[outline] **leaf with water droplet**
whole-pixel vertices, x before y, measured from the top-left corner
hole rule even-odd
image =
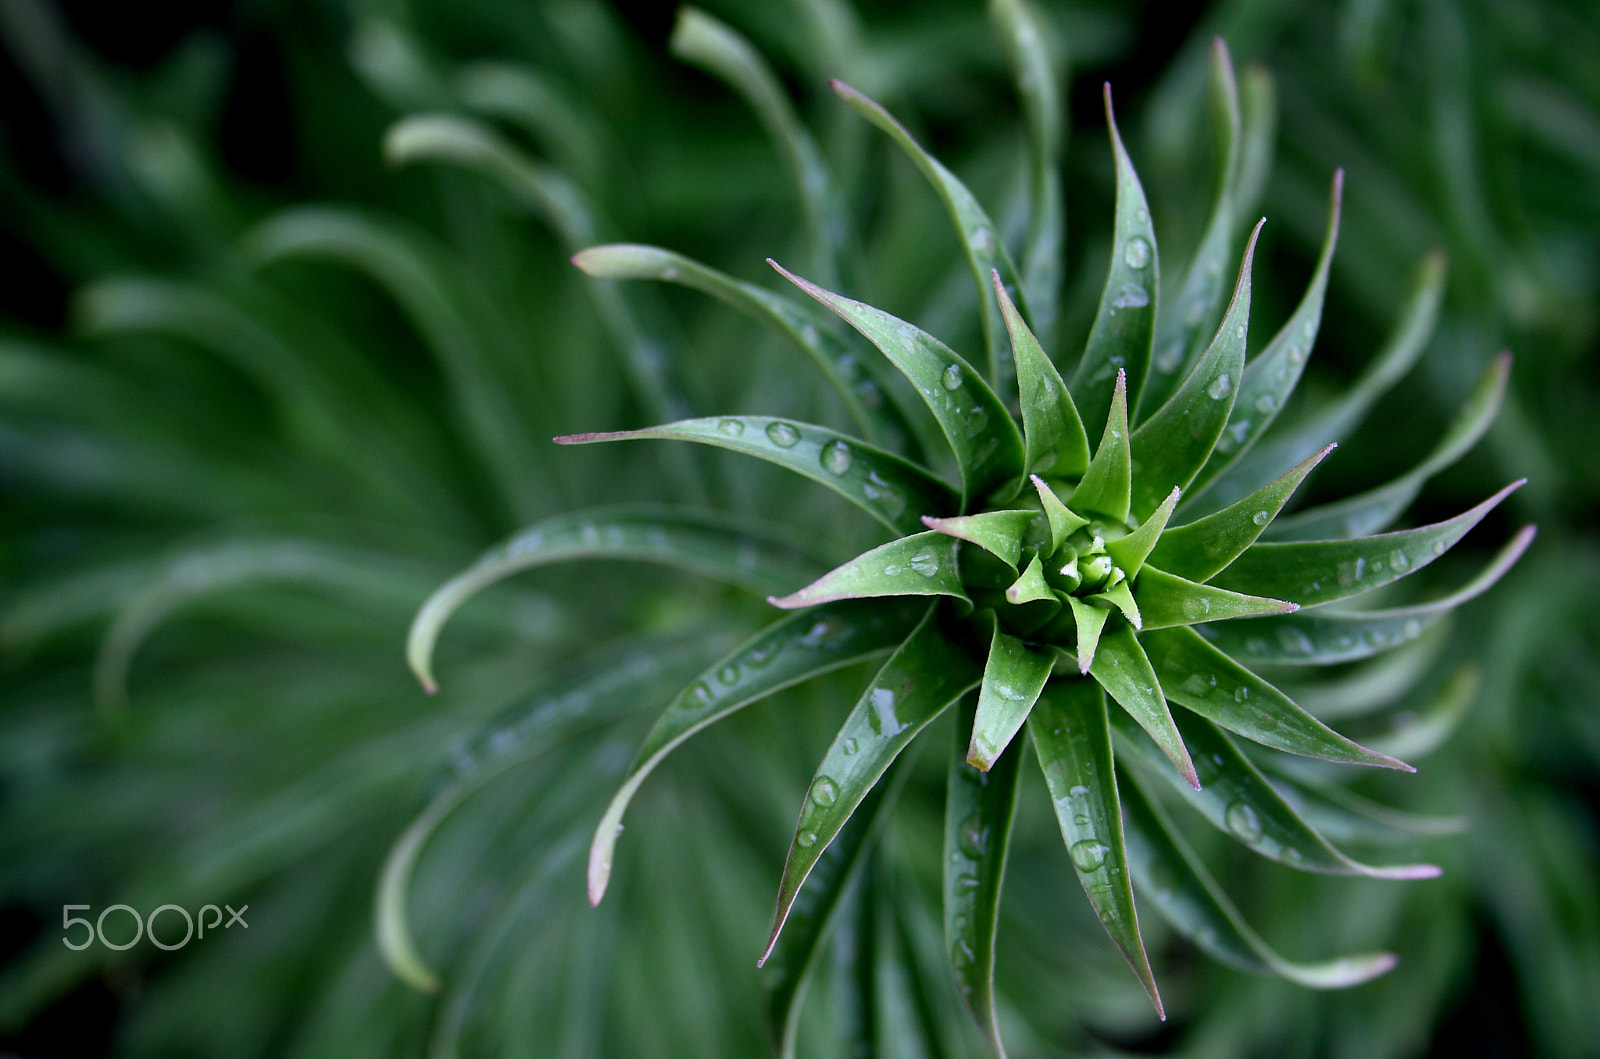
[[[1325,837],[1336,843],[1357,843],[1408,847],[1414,845],[1419,837],[1436,837],[1463,833],[1469,826],[1468,818],[1419,815],[1389,807],[1352,793],[1343,786],[1304,776],[1289,776],[1286,771],[1268,767],[1275,763],[1267,760],[1263,768],[1274,788],[1306,822]]]
[[[837,734],[815,775],[829,777],[837,786],[837,798],[826,807],[806,798],[783,871],[772,934],[761,962],[770,955],[801,886],[822,853],[875,784],[912,738],[954,701],[979,683],[982,670],[961,645],[951,640],[938,625],[937,607],[932,609],[874,677]],[[802,847],[798,839],[802,832],[813,832],[816,841]],[[844,744],[853,739],[858,749],[846,754]]]
[[[936,190],[958,232],[961,246],[976,281],[990,377],[999,393],[1009,394],[1015,385],[1010,358],[1005,356],[1005,327],[987,293],[991,272],[997,271],[1010,290],[1021,290],[1018,274],[996,233],[1000,231],[968,189],[945,167],[921,148],[900,123],[878,104],[841,81],[833,80],[829,84],[838,96],[897,143]]]
[[[1082,678],[1056,681],[1045,688],[1029,719],[1029,729],[1053,804],[1058,824],[1080,881],[1098,918],[1139,978],[1161,1018],[1166,1018],[1141,938],[1128,869],[1105,699],[1098,685]]]
[[[1398,517],[1418,494],[1426,480],[1457,461],[1484,435],[1498,412],[1508,381],[1512,358],[1506,352],[1494,358],[1430,454],[1412,470],[1383,486],[1345,499],[1302,511],[1274,525],[1268,539],[1278,541],[1302,541],[1364,536],[1381,531]]]
[[[1187,782],[1198,788],[1200,784],[1194,764],[1168,709],[1162,687],[1137,637],[1131,629],[1124,625],[1107,634],[1102,634],[1090,671],[1095,680],[1118,703],[1129,718],[1149,733],[1151,739],[1170,760]]]
[[[995,273],[994,289],[1010,337],[1017,374],[1024,431],[1025,467],[1032,475],[1079,478],[1088,467],[1090,457],[1086,433],[1072,399],[1058,372],[1023,319]]]
[[[1109,83],[1103,93],[1116,173],[1117,191],[1110,261],[1096,316],[1071,385],[1073,396],[1090,423],[1109,411],[1118,367],[1126,371],[1129,400],[1136,405],[1147,377],[1158,305],[1159,265],[1155,236],[1143,188],[1122,142],[1113,113]],[[1144,293],[1143,299],[1123,297],[1132,288]]]
[[[978,545],[1001,560],[1015,572],[1020,561],[1022,550],[1022,539],[1040,513],[1030,510],[1001,510],[950,518],[924,517],[922,521],[929,529]]]
[[[407,639],[407,661],[426,689],[434,689],[431,662],[433,647],[441,628],[458,607],[486,587],[524,569],[556,562],[601,558],[665,563],[765,593],[814,575],[821,564],[796,547],[749,522],[724,515],[652,507],[636,506],[589,510],[560,515],[528,527],[482,555],[473,565],[434,591],[414,617]]]
[[[1229,657],[1188,627],[1146,632],[1141,639],[1169,700],[1257,743],[1290,753],[1339,762],[1415,771],[1407,764],[1359,745],[1329,728],[1267,682]]]
[[[926,611],[926,603],[908,600],[888,606],[850,601],[830,604],[780,620],[742,644],[672,699],[641,745],[623,783],[598,824],[591,847],[588,872],[589,903],[598,904],[607,887],[620,823],[630,801],[644,779],[668,754],[695,733],[738,710],[781,689],[860,660],[900,644]],[[737,676],[732,683],[711,678],[731,668]]]
[[[1117,539],[1107,541],[1105,545],[1106,552],[1129,579],[1135,578],[1165,529],[1180,495],[1180,489],[1174,488],[1159,508],[1147,518],[1135,531]]]
[[[1106,426],[1092,461],[1067,502],[1069,507],[1102,515],[1118,523],[1126,523],[1129,516],[1132,478],[1127,410],[1126,374],[1119,369],[1112,395]]]
[[[726,416],[686,420],[640,430],[582,434],[555,438],[557,444],[584,444],[625,440],[682,440],[725,448],[777,464],[821,484],[847,499],[899,534],[918,532],[923,515],[936,515],[955,509],[959,501],[955,493],[932,473],[897,456],[824,427],[753,416]],[[847,445],[850,457],[841,470],[836,446]],[[740,423],[744,429],[729,434],[725,424]]]
[[[1298,604],[1278,599],[1246,595],[1183,579],[1147,564],[1134,590],[1134,596],[1140,608],[1144,629],[1150,630],[1268,614],[1288,614],[1298,609]]]
[[[1255,543],[1213,579],[1216,585],[1243,592],[1277,596],[1309,606],[1344,598],[1384,585],[1426,566],[1458,541],[1489,512],[1527,480],[1521,478],[1461,515],[1428,526],[1351,540]],[[1398,551],[1404,562],[1396,564],[1390,556]]]
[[[842,599],[894,596],[951,596],[971,607],[961,581],[957,559],[958,539],[933,531],[927,531],[895,540],[861,554],[801,589],[783,597],[767,597],[770,604],[787,609],[794,609]]]
[[[1205,339],[1223,295],[1222,277],[1231,249],[1235,219],[1234,210],[1235,186],[1239,176],[1241,120],[1236,79],[1226,46],[1218,37],[1213,44],[1210,68],[1210,98],[1218,168],[1214,202],[1206,229],[1171,304],[1184,307],[1184,313],[1165,312],[1157,320],[1153,349],[1176,351],[1169,364],[1160,362],[1150,374],[1137,405],[1139,422],[1159,412],[1185,381]],[[1164,483],[1161,493],[1174,484],[1187,485],[1186,481]]]
[[[1261,855],[1304,871],[1394,879],[1430,878],[1440,874],[1434,865],[1418,864],[1376,867],[1357,862],[1338,850],[1297,815],[1254,766],[1214,723],[1188,713],[1177,718],[1185,742],[1191,748],[1203,787],[1191,790],[1166,765],[1156,748],[1130,722],[1114,716],[1111,724],[1120,737],[1118,759],[1140,770],[1142,774],[1157,775],[1182,794],[1182,799],[1218,828]],[[1235,823],[1230,827],[1230,811]],[[1249,827],[1240,826],[1248,818]]]
[[[1353,987],[1389,971],[1398,960],[1390,953],[1365,953],[1311,963],[1289,962],[1265,944],[1248,925],[1160,809],[1132,777],[1124,776],[1121,792],[1129,867],[1143,899],[1152,901],[1170,925],[1218,961],[1243,970],[1276,974],[1307,988],[1332,989]]]
[[[1013,420],[991,388],[965,360],[933,336],[877,308],[828,291],[788,272],[769,258],[769,264],[804,291],[833,310],[884,353],[914,385],[939,424],[954,453],[963,486],[963,503],[993,495],[1003,500],[1014,495],[1023,478],[1023,445]],[[953,366],[959,373],[954,390],[946,386],[948,372]],[[975,432],[968,429],[981,416],[986,428]]]
[[[1251,269],[1262,220],[1252,232],[1242,260],[1233,296],[1214,338],[1192,370],[1166,401],[1136,428],[1131,439],[1132,458],[1140,469],[1132,484],[1131,508],[1136,517],[1146,518],[1173,487],[1187,488],[1210,456],[1228,422],[1236,395],[1234,381],[1239,379],[1245,362],[1247,327],[1251,301]]]
[[[996,621],[994,626],[974,723],[967,752],[967,762],[980,770],[988,770],[1009,744],[1022,725],[1050,674],[1055,662],[1054,651],[1031,649],[1019,639],[1004,632]]]
[[[964,760],[968,749],[966,734],[973,729],[976,713],[970,694],[958,707],[947,782],[943,871],[944,915],[947,952],[972,952],[973,959],[951,960],[964,1002],[993,1045],[1003,1055],[994,1014],[993,983],[994,953],[998,914],[1024,747],[1019,743],[998,756],[984,774]]]
[[[1335,446],[1329,445],[1271,483],[1224,509],[1190,523],[1166,530],[1160,537],[1150,556],[1150,561],[1167,571],[1192,581],[1205,583],[1226,567],[1258,538],[1309,473]]]

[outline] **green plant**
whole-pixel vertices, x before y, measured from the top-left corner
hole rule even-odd
[[[854,353],[811,306],[655,247],[615,243],[583,250],[573,260],[592,277],[676,281],[709,292],[775,325],[815,362],[866,439],[785,418],[732,415],[555,439],[565,445],[629,439],[686,440],[756,456],[819,483],[875,517],[895,537],[770,603],[801,612],[773,624],[704,670],[665,708],[595,832],[587,871],[591,904],[606,892],[623,813],[645,776],[687,737],[759,699],[809,678],[886,653],[810,781],[790,845],[767,953],[772,1028],[785,1054],[793,1049],[803,990],[907,771],[896,764],[915,735],[953,706],[957,739],[947,774],[942,867],[946,951],[960,991],[993,1047],[1001,1048],[993,988],[997,923],[1027,726],[1071,860],[1095,913],[1161,1011],[1134,904],[1133,882],[1174,927],[1219,960],[1322,988],[1355,985],[1393,966],[1384,952],[1301,965],[1282,959],[1251,932],[1164,813],[1158,791],[1173,787],[1215,827],[1263,856],[1305,871],[1404,879],[1438,874],[1429,864],[1370,867],[1340,852],[1306,820],[1331,817],[1360,832],[1362,814],[1273,753],[1408,770],[1409,765],[1336,734],[1255,670],[1352,662],[1419,641],[1434,623],[1496,582],[1532,540],[1526,528],[1470,583],[1436,600],[1363,612],[1330,605],[1399,580],[1435,561],[1521,483],[1442,523],[1386,533],[1427,479],[1468,450],[1491,422],[1505,388],[1510,358],[1494,360],[1431,456],[1384,487],[1273,521],[1331,444],[1420,353],[1443,280],[1440,261],[1426,261],[1394,341],[1348,396],[1268,432],[1295,387],[1319,326],[1341,203],[1336,174],[1323,249],[1307,293],[1274,338],[1247,364],[1253,231],[1229,301],[1221,281],[1246,191],[1243,160],[1262,131],[1244,118],[1227,51],[1215,48],[1211,90],[1220,158],[1214,206],[1198,249],[1162,313],[1156,239],[1144,193],[1112,123],[1117,195],[1110,268],[1084,349],[1067,383],[1028,323],[1048,334],[1054,319],[1061,217],[1054,199],[1053,81],[1032,15],[1018,3],[994,4],[1029,112],[1035,191],[1023,270],[1010,263],[996,225],[963,184],[872,99],[836,81],[834,92],[902,147],[947,208],[976,284],[983,371],[913,324],[773,267],[864,336],[911,385]],[[536,564],[599,556],[660,561],[745,584],[788,584],[803,556],[778,533],[676,508],[565,515],[522,531],[434,594],[412,625],[411,666],[431,690],[433,641],[453,610],[482,587]],[[822,267],[849,274],[831,218],[826,171],[757,57],[727,28],[691,11],[678,24],[679,51],[736,84],[783,143],[804,190]],[[392,855],[379,899],[380,936],[393,967],[415,985],[436,985],[405,929],[406,877],[422,843],[456,794],[425,813]],[[525,174],[496,143],[451,118],[417,118],[390,136],[397,158],[451,160],[519,181]],[[943,440],[954,457],[954,487],[919,459]],[[1106,424],[1092,455],[1083,423]],[[1222,729],[1267,749],[1245,753]]]

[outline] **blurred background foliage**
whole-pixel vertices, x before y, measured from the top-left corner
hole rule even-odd
[[[697,414],[733,409],[837,422],[841,409],[775,338],[694,292],[593,283],[566,261],[582,245],[617,238],[664,245],[766,286],[766,259],[811,261],[792,179],[757,118],[726,86],[668,53],[671,8],[580,0],[268,0],[224,4],[110,5],[0,1],[0,570],[0,923],[0,1050],[42,1056],[748,1055],[766,1049],[756,957],[793,809],[858,673],[805,686],[705,733],[663,767],[637,805],[608,903],[586,909],[581,870],[590,830],[645,727],[680,680],[767,619],[752,596],[656,568],[585,564],[524,575],[465,609],[440,647],[441,694],[428,699],[403,669],[403,633],[419,601],[484,548],[527,522],[591,504],[666,498],[779,517],[827,554],[847,555],[865,531],[837,502],[747,461],[623,446],[553,451],[550,435],[644,425],[681,398]],[[1364,777],[1362,791],[1410,810],[1463,817],[1467,830],[1423,844],[1444,878],[1411,885],[1298,876],[1219,842],[1203,850],[1262,932],[1289,955],[1392,946],[1399,969],[1348,994],[1315,994],[1213,965],[1152,923],[1150,942],[1172,1018],[1162,1026],[1080,899],[1044,803],[1021,805],[1002,926],[998,986],[1013,1054],[1600,1055],[1600,560],[1593,533],[1600,493],[1600,14],[1578,0],[1223,0],[1213,4],[1039,3],[1062,80],[1068,266],[1050,350],[1070,350],[1092,318],[1109,246],[1112,175],[1099,90],[1109,80],[1167,252],[1194,245],[1211,195],[1204,100],[1206,46],[1221,34],[1276,136],[1275,157],[1252,160],[1266,226],[1257,260],[1255,321],[1275,328],[1311,274],[1332,169],[1346,169],[1345,215],[1318,349],[1299,399],[1312,405],[1371,361],[1424,255],[1446,251],[1450,284],[1427,355],[1311,483],[1310,501],[1373,486],[1422,456],[1496,350],[1517,356],[1507,408],[1473,458],[1430,480],[1411,516],[1418,523],[1461,510],[1513,476],[1532,479],[1432,580],[1474,568],[1514,524],[1540,522],[1536,547],[1494,593],[1464,609],[1447,644],[1402,661],[1429,669],[1423,688],[1477,678],[1464,709],[1388,711],[1376,736],[1408,741],[1420,775]],[[982,3],[706,2],[765,53],[823,150],[854,228],[850,292],[971,347],[970,288],[937,202],[912,170],[826,92],[835,75],[886,101],[1007,222],[1029,195],[1018,105]],[[936,873],[942,768],[916,769],[805,1008],[801,1051],[834,1056],[851,1040],[888,1055],[981,1054],[942,964]],[[63,903],[250,904],[249,925],[176,950],[66,950],[55,920]],[[382,966],[372,937],[372,890],[390,845],[440,793],[460,800],[422,852],[409,900],[420,945],[445,982],[436,996],[412,992]],[[512,168],[385,164],[385,138],[397,121],[422,113],[465,115],[515,152]]]

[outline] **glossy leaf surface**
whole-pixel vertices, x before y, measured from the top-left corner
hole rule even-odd
[[[1067,501],[1067,505],[1083,513],[1092,512],[1121,523],[1128,522],[1132,480],[1127,415],[1127,384],[1125,372],[1119,369],[1112,396],[1106,426],[1089,467]]]
[[[958,540],[935,531],[925,531],[892,541],[860,555],[799,590],[783,597],[768,597],[769,602],[781,608],[794,609],[838,600],[890,596],[951,596],[971,606],[959,575]]]
[[[1029,473],[1051,477],[1080,477],[1088,467],[1090,457],[1086,432],[1072,398],[1059,373],[1022,317],[995,272],[993,277],[995,294],[1010,338],[1018,381],[1025,450],[1025,467]]]
[[[967,516],[948,518],[922,518],[924,525],[943,534],[978,545],[1002,561],[1014,571],[1018,568],[1022,551],[1022,540],[1039,515],[1038,511],[1024,510],[998,510]]]
[[[966,761],[980,770],[988,770],[1009,744],[1022,725],[1049,677],[1055,662],[1054,652],[1031,649],[1019,639],[1004,632],[996,622],[986,663]]]
[[[1144,629],[1149,630],[1267,614],[1293,613],[1298,605],[1287,601],[1243,594],[1186,580],[1147,565],[1139,577],[1136,594],[1142,614]]]
[[[1130,719],[1143,729],[1189,783],[1198,789],[1200,784],[1196,768],[1170,713],[1160,683],[1137,637],[1131,629],[1124,625],[1101,635],[1090,672],[1094,679],[1122,708]]]

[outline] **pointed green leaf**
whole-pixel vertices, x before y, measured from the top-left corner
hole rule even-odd
[[[809,787],[783,871],[772,934],[761,962],[769,956],[802,883],[839,830],[905,746],[926,724],[981,681],[981,669],[960,645],[950,640],[937,625],[937,608],[930,608],[927,616],[876,675],[840,729]]]
[[[1049,677],[1055,661],[1054,652],[1030,649],[1019,639],[1004,632],[996,622],[993,632],[967,755],[967,762],[980,770],[989,770],[1020,728]]]
[[[1319,330],[1329,274],[1340,221],[1343,170],[1335,172],[1326,233],[1315,270],[1298,307],[1266,347],[1245,366],[1237,400],[1210,459],[1192,483],[1189,494],[1196,497],[1258,440],[1283,408],[1299,380]]]
[[[779,1057],[793,1059],[804,994],[820,964],[852,886],[861,875],[910,771],[908,758],[899,760],[882,782],[869,792],[834,841],[820,857],[791,908],[785,930],[765,962],[763,980],[766,990],[766,1016]]]
[[[1527,480],[1519,479],[1477,506],[1453,518],[1429,526],[1356,539],[1281,543],[1255,543],[1213,580],[1220,587],[1296,600],[1304,607],[1345,598],[1389,583],[1422,568],[1449,549],[1490,511]]]
[[[1290,753],[1333,761],[1415,771],[1407,764],[1361,746],[1331,730],[1272,685],[1228,657],[1188,627],[1147,632],[1140,638],[1168,699],[1195,712],[1221,726],[1261,744]]]
[[[988,357],[989,376],[997,392],[1008,395],[1013,392],[1016,384],[1010,359],[1004,355],[1006,341],[1005,328],[987,294],[991,272],[998,272],[1007,289],[1020,298],[1018,275],[999,238],[999,229],[966,187],[950,171],[924,151],[909,134],[883,107],[841,81],[832,80],[829,85],[842,100],[892,138],[931,183],[945,206],[957,230],[975,280]]]
[[[1283,664],[1325,665],[1357,660],[1417,640],[1426,629],[1458,606],[1487,590],[1514,564],[1535,536],[1535,527],[1527,526],[1517,533],[1471,582],[1449,595],[1427,603],[1370,612],[1309,611],[1272,619],[1250,620],[1205,626],[1199,632],[1220,649],[1244,661]]]
[[[1069,595],[1066,600],[1070,607],[1076,630],[1076,644],[1075,659],[1080,675],[1087,675],[1090,671],[1096,656],[1102,631],[1110,612],[1109,608],[1097,606]]]
[[[1236,219],[1233,210],[1240,155],[1239,135],[1241,122],[1237,85],[1227,48],[1219,37],[1213,43],[1210,72],[1210,98],[1218,164],[1217,185],[1213,208],[1203,235],[1176,294],[1160,316],[1152,348],[1151,371],[1137,403],[1139,422],[1158,412],[1191,374],[1191,366],[1215,323],[1217,309],[1220,305]],[[1240,376],[1235,371],[1231,378],[1236,386]]]
[[[1154,743],[1172,762],[1187,781],[1198,789],[1200,785],[1196,769],[1168,709],[1162,687],[1138,639],[1130,628],[1122,626],[1109,634],[1102,635],[1090,671],[1095,680],[1122,706],[1127,715],[1149,734]]]
[[[1244,254],[1233,298],[1209,347],[1168,401],[1135,429],[1131,439],[1132,459],[1136,469],[1131,500],[1132,512],[1142,519],[1149,515],[1173,487],[1186,488],[1210,456],[1231,414],[1245,361],[1251,294],[1251,274],[1254,250],[1264,219],[1252,232]]]
[[[1069,509],[1060,499],[1055,490],[1036,473],[1029,477],[1035,488],[1047,520],[1050,533],[1050,550],[1054,551],[1062,547],[1071,533],[1089,524],[1089,520],[1081,517]]]
[[[1175,487],[1166,499],[1134,532],[1120,538],[1106,542],[1105,549],[1128,578],[1135,578],[1165,529],[1180,495],[1180,490]]]
[[[1241,594],[1183,579],[1148,564],[1141,574],[1135,590],[1135,597],[1140,607],[1144,629],[1150,630],[1268,614],[1288,614],[1300,609],[1298,604],[1282,600]]]
[[[1099,514],[1118,522],[1128,522],[1132,480],[1127,415],[1126,373],[1119,368],[1113,392],[1105,429],[1098,447],[1088,469],[1067,502],[1069,506]]]
[[[1339,677],[1329,678],[1323,673],[1309,674],[1316,682],[1290,688],[1291,696],[1316,717],[1325,721],[1362,716],[1385,709],[1402,699],[1433,673],[1449,637],[1450,621],[1442,620],[1433,624],[1418,638],[1366,664],[1355,667]]]
[[[695,733],[743,707],[791,685],[900,644],[927,608],[925,602],[908,600],[889,606],[849,601],[830,604],[777,621],[704,671],[670,702],[642,744],[624,782],[602,816],[591,845],[588,870],[589,904],[598,905],[609,882],[614,849],[626,808],[643,780],[670,752]]]
[[[893,541],[873,549],[838,567],[801,589],[783,597],[768,597],[769,603],[785,609],[798,609],[836,600],[890,596],[952,596],[971,606],[960,579],[957,539],[934,531],[926,531]]]
[[[437,589],[425,602],[413,620],[407,639],[407,662],[428,691],[436,689],[431,670],[432,648],[443,625],[457,608],[481,590],[521,570],[551,563],[593,558],[605,558],[665,563],[764,593],[812,576],[820,564],[793,546],[745,522],[722,515],[649,507],[622,507],[581,511],[557,516],[526,528],[482,555],[473,565]]]
[[[884,353],[907,376],[930,409],[952,447],[963,484],[963,499],[967,503],[993,495],[1013,497],[1023,475],[1023,442],[1009,413],[980,375],[966,361],[933,336],[879,309],[832,293],[791,274],[769,259],[769,264],[811,296],[831,308]]]
[[[1035,553],[1024,571],[1012,585],[1007,588],[1005,595],[1007,601],[1014,605],[1040,601],[1057,601],[1058,597],[1045,579],[1043,572],[1043,560]]]
[[[1440,874],[1437,866],[1422,864],[1375,867],[1356,862],[1341,852],[1303,821],[1220,729],[1203,718],[1187,714],[1179,719],[1184,741],[1191,747],[1203,787],[1189,788],[1168,767],[1156,748],[1129,722],[1113,715],[1112,724],[1120,736],[1118,759],[1161,778],[1218,829],[1265,857],[1304,871],[1395,879],[1431,878]]]
[[[1300,512],[1273,525],[1267,535],[1273,541],[1299,541],[1359,537],[1381,531],[1398,517],[1418,494],[1426,480],[1463,456],[1485,433],[1497,414],[1505,391],[1511,364],[1510,354],[1502,353],[1494,359],[1431,453],[1415,468],[1384,486],[1353,497]]]
[[[1022,550],[1022,539],[1039,515],[1035,510],[999,510],[974,515],[945,518],[922,517],[923,524],[937,532],[975,544],[997,557],[1014,571],[1018,568]]]
[[[1149,559],[1164,570],[1195,582],[1206,582],[1235,559],[1263,533],[1304,479],[1336,445],[1330,444],[1266,486],[1224,509],[1185,525],[1169,529],[1161,535]]]
[[[1093,681],[1068,679],[1048,685],[1029,719],[1029,729],[1053,804],[1059,826],[1075,870],[1098,918],[1145,988],[1159,1015],[1166,1018],[1140,934],[1124,844],[1123,826],[1104,696]]]
[[[674,252],[636,244],[611,244],[584,249],[573,256],[573,263],[587,275],[600,279],[646,279],[678,283],[709,295],[779,330],[806,354],[843,401],[850,415],[874,443],[905,452],[915,436],[872,364],[860,361],[844,344],[809,318],[807,311],[787,297],[744,282]]]
[[[1030,474],[1055,477],[1079,478],[1088,467],[1090,457],[1087,436],[1070,394],[1055,367],[1018,311],[995,272],[993,276],[995,292],[1010,337],[1016,368],[1024,430],[1025,466]]]
[[[1129,866],[1143,896],[1151,901],[1178,932],[1219,961],[1243,970],[1276,974],[1307,988],[1332,989],[1353,987],[1389,971],[1398,960],[1392,953],[1365,953],[1312,963],[1291,962],[1278,955],[1257,936],[1158,807],[1130,776],[1121,787]]]
[[[987,771],[978,771],[963,758],[967,751],[966,733],[972,730],[976,712],[968,697],[958,709],[947,781],[943,870],[943,899],[945,938],[959,994],[998,1054],[1005,1055],[995,1020],[993,988],[994,949],[1002,887],[1024,749],[1020,741],[992,762]]]
[[[1117,371],[1126,372],[1131,399],[1135,405],[1148,376],[1159,293],[1159,265],[1156,240],[1145,194],[1121,139],[1114,116],[1109,82],[1104,88],[1105,109],[1115,162],[1117,187],[1112,251],[1106,281],[1085,349],[1070,386],[1082,412],[1094,423],[1110,407]]]
[[[694,442],[732,450],[777,464],[821,484],[860,507],[898,534],[914,533],[922,528],[922,516],[954,510],[960,501],[953,490],[928,471],[897,456],[821,426],[758,416],[728,416],[686,420],[638,430],[588,433],[553,438],[556,444],[572,445],[631,440],[677,440]]]
[[[1380,353],[1345,394],[1329,405],[1299,419],[1273,437],[1266,438],[1217,477],[1197,506],[1202,512],[1220,509],[1262,486],[1329,443],[1345,437],[1365,415],[1375,401],[1414,365],[1432,335],[1444,289],[1445,267],[1443,255],[1435,253],[1423,261],[1399,319]]]
[[[1125,580],[1100,591],[1094,598],[1103,604],[1108,604],[1120,611],[1128,623],[1137,631],[1143,627],[1142,617],[1137,604],[1133,598]]]
[[[1468,818],[1427,816],[1397,810],[1354,794],[1338,784],[1315,781],[1304,777],[1290,777],[1274,770],[1268,775],[1273,786],[1306,822],[1332,842],[1401,845],[1413,845],[1419,837],[1435,837],[1463,833],[1469,826]]]

